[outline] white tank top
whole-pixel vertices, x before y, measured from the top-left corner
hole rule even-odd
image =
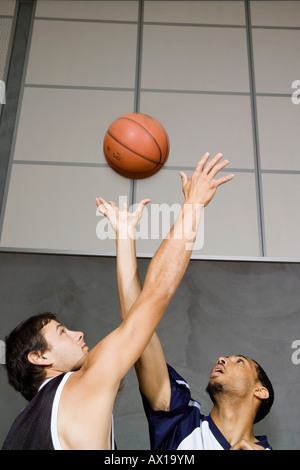
[[[59,439],[57,427],[58,417],[58,409],[62,391],[64,386],[66,382],[69,377],[73,372],[69,372],[65,374],[65,375],[57,388],[53,402],[51,418],[51,434],[53,445],[55,450],[62,450],[62,448]],[[114,430],[113,415],[112,417],[112,423],[111,442],[111,446],[112,450],[115,450]],[[44,382],[40,388],[42,388],[51,378]]]

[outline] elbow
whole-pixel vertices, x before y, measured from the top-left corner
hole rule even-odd
[[[160,305],[160,307],[166,309],[171,300],[175,293],[176,289],[167,286],[162,283],[153,283],[155,284],[149,283],[148,285],[146,282],[142,291],[141,295],[153,304]]]

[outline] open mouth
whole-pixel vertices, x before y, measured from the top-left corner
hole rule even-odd
[[[213,369],[211,375],[211,377],[219,376],[220,375],[224,373],[225,373],[225,369],[223,365],[221,364],[217,364]]]

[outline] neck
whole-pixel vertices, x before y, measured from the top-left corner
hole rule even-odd
[[[62,374],[63,373],[65,372],[58,370],[50,368],[51,369],[47,369],[46,374],[43,380],[43,382],[48,379],[55,377]]]
[[[211,412],[211,417],[218,428],[222,433],[226,439],[232,446],[244,439],[254,443],[258,440],[254,438],[253,429],[253,417],[249,412],[250,406],[244,404],[240,406],[235,403],[234,405],[229,405],[215,404]]]

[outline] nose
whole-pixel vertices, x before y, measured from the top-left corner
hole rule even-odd
[[[226,365],[226,363],[227,363],[225,358],[223,357],[219,357],[217,363],[222,363],[220,364]]]
[[[83,332],[79,331],[77,333],[77,340],[79,341],[83,340],[84,336]]]
[[[77,342],[81,342],[79,341],[83,340],[84,336],[83,332],[79,331],[72,331],[72,335],[74,339]]]

